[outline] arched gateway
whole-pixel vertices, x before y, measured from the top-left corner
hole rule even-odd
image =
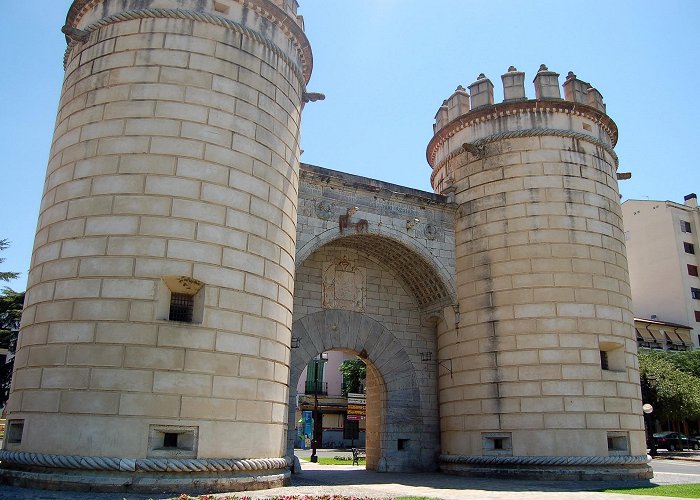
[[[437,421],[426,413],[421,402],[422,396],[418,383],[417,372],[425,367],[414,364],[401,342],[382,324],[366,315],[351,311],[329,309],[306,316],[293,324],[292,333],[299,341],[299,347],[292,350],[290,377],[292,382],[298,380],[309,360],[325,351],[339,350],[360,355],[368,365],[368,381],[367,396],[371,411],[367,425],[367,468],[382,471],[399,471],[435,468],[439,442]],[[293,430],[296,422],[295,407],[296,391],[292,383],[290,393],[289,430]],[[294,435],[291,431],[288,435],[288,453],[293,455]],[[432,405],[432,410],[437,411],[437,402],[433,397]]]
[[[415,197],[411,204],[389,203],[378,207],[374,197],[364,199],[363,194],[377,194],[360,185],[362,179],[344,175],[343,179],[356,187],[350,211],[332,197],[344,195],[341,184],[325,182],[323,192],[310,199],[302,194],[299,220],[303,222],[297,246],[294,315],[290,369],[288,456],[293,454],[295,436],[297,397],[296,384],[310,360],[322,353],[333,350],[356,355],[367,363],[367,468],[381,471],[433,470],[437,468],[440,445],[438,399],[437,318],[443,318],[443,308],[451,310],[455,301],[453,284],[446,263],[439,260],[439,244],[451,231],[451,211],[420,209],[419,199],[429,194],[405,189],[400,198]],[[301,192],[310,191],[326,171],[305,164],[302,169]],[[405,209],[411,207],[424,221],[416,230],[406,225]],[[338,219],[348,213],[344,228],[339,227]]]

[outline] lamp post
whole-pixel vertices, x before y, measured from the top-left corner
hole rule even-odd
[[[313,421],[312,452],[310,459],[311,462],[316,463],[318,459],[317,453],[319,429],[321,423],[318,417],[318,411],[319,373],[319,365],[327,360],[327,354],[323,353],[316,357],[314,363],[314,382],[313,386],[314,396],[314,407],[312,415]]]
[[[650,415],[653,411],[653,406],[647,403],[642,406],[643,414],[644,414],[645,432],[647,442],[650,448],[650,454],[652,457],[656,455],[656,447],[650,427]]]

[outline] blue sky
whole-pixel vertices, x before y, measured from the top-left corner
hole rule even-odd
[[[433,118],[440,104],[458,85],[469,86],[482,71],[495,83],[497,101],[501,99],[500,76],[511,64],[526,72],[526,93],[533,98],[532,81],[540,63],[561,74],[560,84],[570,70],[602,92],[609,114],[619,127],[620,137],[616,150],[620,158],[620,171],[632,171],[633,179],[621,183],[623,198],[681,200],[686,193],[700,191],[697,151],[696,89],[700,83],[700,2],[696,0],[668,0],[664,2],[641,0],[590,0],[586,2],[491,0],[482,3],[468,0],[354,0],[298,0],[314,53],[314,71],[308,90],[326,93],[326,101],[308,104],[303,115],[302,145],[304,162],[430,191],[430,170],[424,152],[431,137]],[[24,289],[63,74],[62,59],[66,41],[60,31],[71,0],[24,0],[3,4],[4,27],[0,32],[3,71],[0,75],[0,158],[4,202],[0,217],[0,238],[8,238],[13,246],[0,254],[6,260],[0,268],[22,272],[22,276],[9,285],[18,291]]]

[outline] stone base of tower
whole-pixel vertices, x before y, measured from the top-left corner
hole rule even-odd
[[[3,460],[0,470],[0,483],[14,486],[52,490],[90,491],[101,492],[168,493],[186,493],[190,495],[270,489],[289,485],[291,475],[288,465],[277,467],[279,461],[287,463],[285,459],[262,460],[246,460],[245,466],[250,470],[230,470],[228,459],[218,459],[184,461],[172,460],[170,464],[160,464],[152,470],[143,470],[150,467],[149,461],[120,460],[124,469],[134,468],[137,470],[96,470],[87,468],[88,461],[101,457],[61,457],[60,459],[80,461],[80,467],[69,468],[36,466],[13,463]],[[37,457],[46,457],[46,455],[25,454]]]
[[[515,479],[604,481],[613,480],[645,480],[653,478],[653,470],[648,464],[648,456],[592,457],[522,457],[466,456],[444,455],[440,457],[440,470],[447,474],[477,477],[492,477]]]

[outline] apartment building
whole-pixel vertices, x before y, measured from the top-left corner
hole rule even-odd
[[[627,200],[622,205],[634,316],[638,319],[669,324],[687,326],[690,332],[690,340],[695,348],[700,347],[700,279],[698,269],[700,265],[700,239],[697,234],[700,227],[700,211],[695,193],[685,196],[683,204],[671,201]]]

